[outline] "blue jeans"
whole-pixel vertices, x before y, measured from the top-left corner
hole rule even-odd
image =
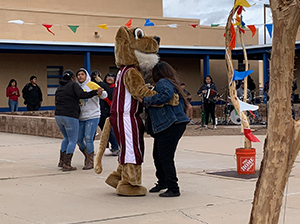
[[[83,151],[86,147],[88,155],[89,154],[93,152],[94,152],[94,144],[93,142],[94,136],[96,132],[99,121],[100,118],[93,118],[95,119],[91,119],[84,121],[79,121],[79,126],[78,141],[77,143],[81,151]]]
[[[66,154],[73,153],[75,149],[78,138],[79,124],[79,120],[75,118],[64,116],[55,116],[55,120],[58,126],[64,137],[62,142],[61,145],[61,151],[64,152],[66,151]]]
[[[109,138],[109,142],[111,143],[111,149],[114,150],[118,150],[119,148],[118,142],[115,136],[113,129],[113,127],[111,127]]]
[[[9,108],[10,112],[13,112],[18,111],[18,101],[14,101],[10,99],[9,98],[8,105],[9,103]]]

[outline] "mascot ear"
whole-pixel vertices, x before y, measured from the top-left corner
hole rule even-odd
[[[132,49],[129,35],[129,31],[127,27],[125,26],[121,26],[117,32],[115,39],[115,58],[117,67],[121,67],[123,65],[138,65],[138,63],[134,53],[134,50]]]
[[[129,38],[128,29],[126,26],[121,26],[117,32],[115,39],[116,41],[120,41],[124,39],[124,41],[125,41],[129,42]]]

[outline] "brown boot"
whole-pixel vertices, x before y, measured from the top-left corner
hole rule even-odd
[[[66,152],[64,152],[60,151],[60,157],[58,165],[58,167],[63,167],[64,159]]]
[[[83,154],[85,158],[84,159],[84,168],[87,164],[88,155],[87,150],[87,149],[86,148],[82,151],[80,150]]]
[[[94,152],[93,152],[89,154],[88,153],[86,165],[83,167],[83,170],[86,170],[93,169],[94,165]]]
[[[78,169],[76,167],[72,167],[71,165],[71,161],[72,159],[73,153],[69,153],[71,154],[66,154],[64,157],[64,162],[63,166],[62,171],[73,171]]]

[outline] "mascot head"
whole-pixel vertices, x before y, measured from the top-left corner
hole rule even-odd
[[[146,72],[152,69],[159,60],[157,53],[159,49],[160,38],[156,36],[152,37],[153,36],[146,36],[144,32],[141,28],[129,28],[129,29],[125,26],[121,26],[118,31],[116,35],[115,42],[115,58],[117,67],[120,67],[126,65],[128,66],[131,65],[141,69],[142,71]]]

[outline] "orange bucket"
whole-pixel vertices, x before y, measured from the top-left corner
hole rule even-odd
[[[236,149],[237,167],[237,173],[240,174],[254,174],[255,172],[255,158],[256,152],[255,148],[247,149],[239,148],[237,149]]]

